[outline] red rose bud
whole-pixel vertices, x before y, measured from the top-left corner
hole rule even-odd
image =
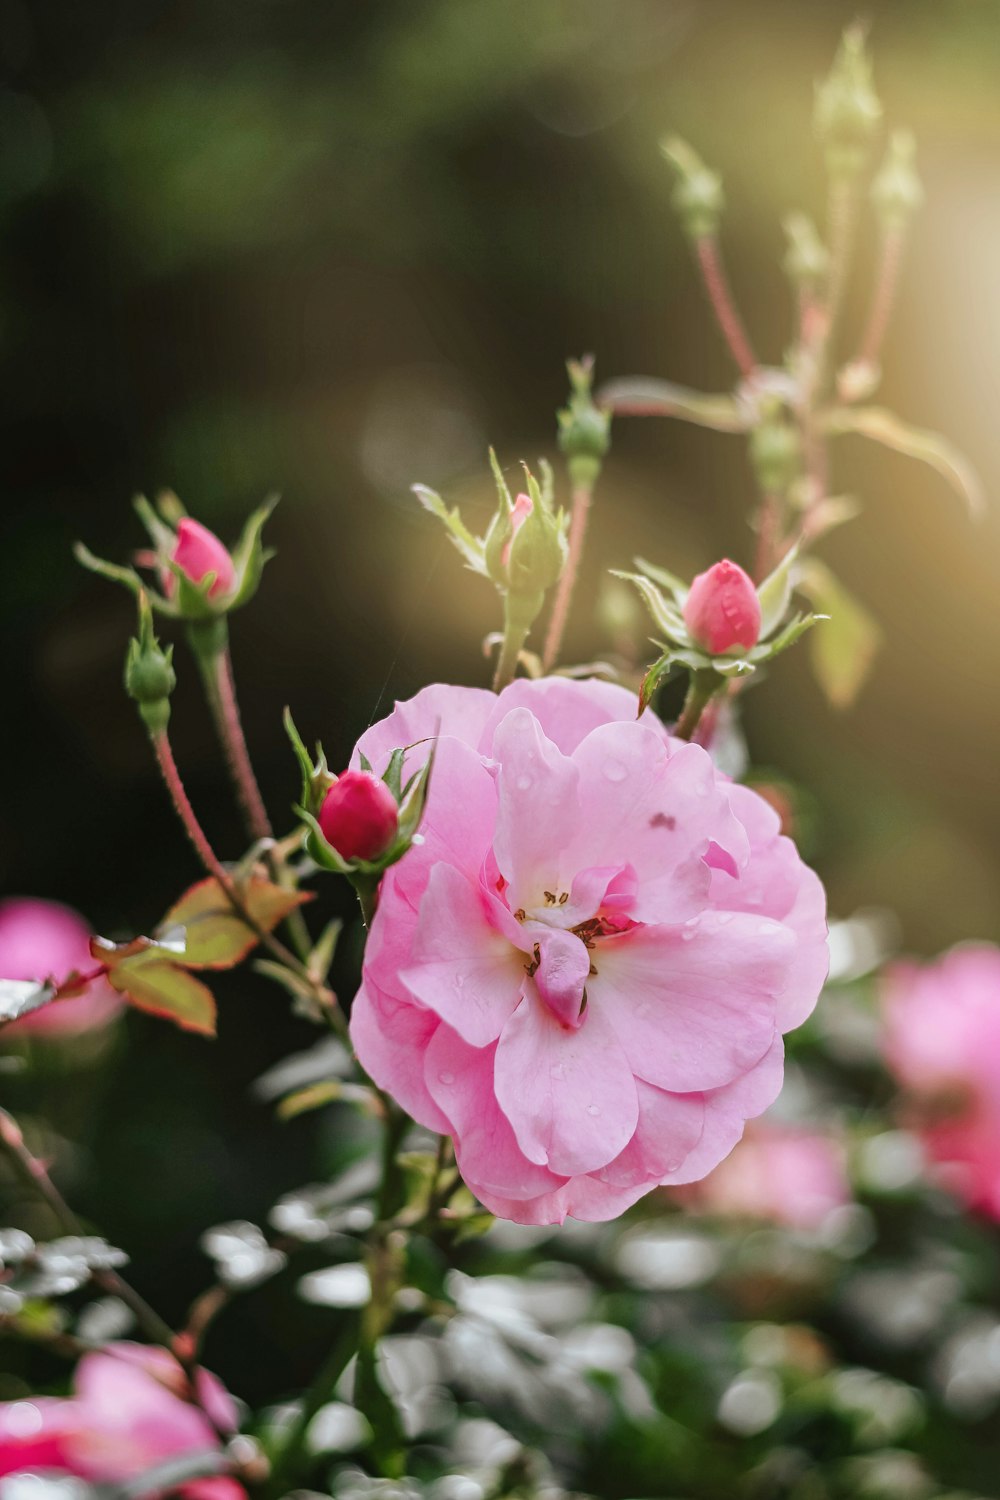
[[[229,552],[215,534],[197,521],[186,516],[178,522],[176,543],[170,557],[193,583],[198,584],[210,573],[215,573],[215,579],[208,592],[211,599],[232,592],[236,582],[235,568]],[[170,583],[174,581],[171,574]]]
[[[348,770],[328,790],[321,807],[318,820],[323,834],[327,841],[345,861],[358,859],[372,862],[388,849],[396,835],[398,824],[398,808],[395,798],[387,785],[368,771]]]
[[[501,554],[501,563],[504,568],[508,565],[513,542],[518,532],[533,510],[533,501],[529,495],[522,493],[517,496],[511,510],[512,534],[505,544]]]
[[[695,642],[713,655],[731,654],[738,649],[751,649],[758,640],[761,627],[761,607],[754,584],[742,567],[725,558],[694,579],[684,605],[683,614],[688,631]]]

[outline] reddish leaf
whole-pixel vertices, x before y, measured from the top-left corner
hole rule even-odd
[[[214,998],[206,986],[185,970],[172,962],[142,956],[121,962],[111,968],[108,977],[112,986],[137,1008],[171,1020],[184,1029],[211,1036],[215,1036],[216,1010]]]
[[[258,942],[257,933],[237,915],[226,893],[214,878],[208,878],[191,887],[170,910],[157,930],[161,941],[169,941],[174,936],[185,945],[176,956],[176,960],[189,968],[227,969],[238,963]],[[257,926],[268,932],[295,908],[311,897],[306,893],[290,891],[257,877],[238,887],[240,897]]]

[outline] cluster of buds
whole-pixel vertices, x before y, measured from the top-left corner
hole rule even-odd
[[[882,107],[873,85],[871,58],[865,46],[866,28],[860,23],[847,28],[832,68],[826,79],[817,85],[814,112],[815,132],[826,153],[827,169],[833,179],[853,178],[864,168],[872,143],[881,123]]]
[[[655,641],[662,653],[646,673],[640,693],[641,708],[646,706],[659,683],[677,666],[687,669],[700,684],[706,700],[733,678],[745,677],[787,648],[823,616],[814,614],[788,616],[796,577],[796,553],[793,548],[758,588],[739,565],[725,558],[694,578],[689,586],[669,572],[639,560],[640,574],[617,573],[635,585],[664,640]]]
[[[567,367],[571,389],[568,405],[557,413],[559,447],[566,459],[570,480],[574,487],[593,488],[610,445],[611,414],[594,403],[592,392],[594,360],[591,355],[579,360],[568,360]]]

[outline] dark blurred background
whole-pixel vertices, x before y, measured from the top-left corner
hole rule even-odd
[[[552,452],[566,356],[594,350],[600,376],[646,373],[720,391],[733,374],[702,299],[656,143],[676,129],[726,177],[724,240],[737,294],[762,357],[778,364],[792,327],[780,219],[792,207],[822,212],[822,167],[810,130],[811,94],[856,6],[795,0],[238,0],[0,0],[0,336],[4,366],[1,576],[4,793],[0,810],[0,882],[4,890],[68,900],[109,936],[148,929],[196,870],[167,805],[120,677],[131,602],[72,562],[73,539],[122,561],[143,539],[129,497],[169,486],[228,542],[267,491],[283,492],[268,537],[279,550],[254,605],[233,619],[233,648],[247,728],[265,791],[279,825],[297,790],[280,711],[289,702],[307,738],[321,735],[336,765],[372,718],[431,678],[484,683],[480,638],[498,623],[492,592],[466,572],[407,491],[417,479],[488,513],[487,443],[507,466]],[[898,911],[906,945],[926,953],[965,937],[1000,938],[998,511],[975,527],[935,474],[856,439],[838,449],[835,488],[864,497],[865,515],[829,540],[823,555],[881,621],[886,645],[855,709],[835,715],[815,687],[801,651],[745,700],[752,756],[803,784],[816,807],[811,849],[838,913],[873,904]],[[259,1217],[281,1189],[324,1173],[333,1144],[315,1117],[278,1129],[248,1085],[271,1062],[312,1035],[261,980],[222,982],[220,1042],[211,1045],[135,1015],[113,1066],[42,1074],[65,1131],[83,1142],[77,1200],[113,1240],[127,1243],[168,1314],[201,1284],[196,1230],[227,1216]],[[945,430],[999,489],[1000,5],[994,0],[888,0],[866,5],[887,123],[915,130],[926,191],[885,356],[882,398],[912,421]],[[753,486],[742,441],[670,423],[618,422],[569,639],[570,659],[588,660],[607,646],[595,606],[604,569],[642,552],[683,575],[726,553],[748,563]],[[192,796],[222,854],[235,857],[243,839],[191,670],[181,652],[174,739]],[[248,1397],[273,1395],[309,1368],[322,1334],[306,1311]],[[875,238],[865,224],[849,308],[856,323],[867,309]],[[229,1372],[253,1339],[273,1333],[249,1320],[214,1352]]]

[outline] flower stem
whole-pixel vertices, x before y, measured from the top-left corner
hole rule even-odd
[[[725,269],[718,240],[714,234],[704,234],[695,239],[695,251],[707,294],[721,331],[732,356],[744,378],[750,378],[756,370],[757,361],[744,326],[734,302]]]
[[[218,883],[238,916],[281,965],[288,969],[307,985],[321,1010],[338,1034],[343,1034],[346,1028],[334,994],[310,973],[307,964],[272,934],[259,925],[247,908],[236,886],[214,851],[195,814],[175,761],[168,734],[165,728],[150,734],[151,743],[165,783],[182,824],[204,868]]]
[[[524,624],[520,616],[513,616],[510,607],[510,595],[505,602],[505,627],[492,685],[494,693],[498,693],[515,679],[520,654],[530,630],[530,623]]]
[[[852,177],[835,179],[830,188],[828,219],[828,230],[830,245],[830,262],[826,298],[826,340],[832,338],[842,305],[853,246],[857,217],[859,198],[856,180]]]
[[[199,657],[208,700],[239,799],[242,805],[251,837],[260,840],[273,838],[273,832],[252,765],[241,722],[229,649],[227,645],[208,662]]]
[[[560,579],[546,637],[542,660],[545,672],[551,671],[558,660],[584,547],[589,513],[593,495],[593,483],[579,483],[574,488],[569,532],[567,561]]]
[[[881,256],[867,324],[862,340],[859,358],[864,364],[877,365],[883,342],[895,300],[904,245],[904,236],[897,228],[885,234],[881,249]]]
[[[695,670],[691,674],[686,697],[681,715],[673,729],[673,734],[678,738],[690,741],[694,736],[703,713],[710,702],[725,682],[712,670]]]
[[[781,526],[781,497],[772,491],[762,494],[757,515],[757,540],[754,565],[754,582],[758,584],[764,580],[776,564]]]

